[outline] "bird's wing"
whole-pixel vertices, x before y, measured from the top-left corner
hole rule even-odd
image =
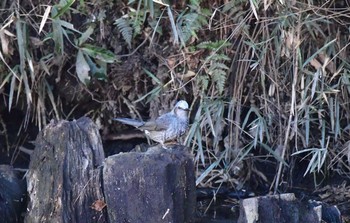
[[[160,117],[153,121],[146,121],[144,125],[140,127],[140,129],[147,130],[156,131],[160,131],[167,130],[171,124],[174,120],[175,116],[174,115],[166,114],[161,116]]]
[[[121,123],[133,126],[137,128],[139,128],[144,125],[144,122],[142,121],[132,119],[128,118],[116,118],[112,119],[115,120],[121,122]]]

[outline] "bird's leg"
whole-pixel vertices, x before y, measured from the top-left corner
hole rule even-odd
[[[163,142],[159,143],[161,144],[162,148],[167,150],[168,149]]]

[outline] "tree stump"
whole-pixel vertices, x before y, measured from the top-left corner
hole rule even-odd
[[[29,170],[27,176],[29,199],[28,210],[25,218],[25,222],[85,223],[94,222],[125,223],[123,222],[140,223],[150,222],[154,223],[169,222],[176,223],[193,222],[196,204],[194,166],[191,155],[183,151],[184,146],[176,146],[171,149],[166,150],[162,148],[149,150],[148,152],[135,152],[115,155],[106,159],[105,164],[101,139],[97,128],[89,118],[83,118],[70,122],[66,121],[52,122],[37,136],[35,149],[31,156]]]
[[[68,222],[72,223],[79,222],[106,222],[106,216],[102,211],[93,209],[93,204],[97,201],[103,200],[103,192],[101,188],[101,166],[104,160],[104,156],[101,139],[97,128],[91,120],[87,118],[82,118],[78,120],[70,122],[66,121],[52,122],[38,135],[34,152],[32,154],[27,177],[29,198],[28,211],[25,217],[25,222],[53,222],[57,223],[62,222]]]
[[[25,190],[25,181],[18,178],[16,173],[12,166],[6,165],[0,165],[0,222],[4,222],[9,223],[13,222],[14,223],[23,221],[23,217],[21,215],[25,210],[25,202],[24,198],[26,193]]]
[[[107,158],[103,170],[104,186],[103,184],[106,199],[109,222],[132,223],[138,223],[149,222],[156,223],[167,222],[177,223],[194,222],[194,217],[196,204],[194,166],[191,155],[185,152],[183,146],[176,146],[169,149],[158,148],[152,149],[146,152],[134,152],[118,154]]]

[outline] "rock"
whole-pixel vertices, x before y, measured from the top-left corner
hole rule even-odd
[[[264,223],[277,223],[284,222],[297,223],[301,222],[314,223],[321,223],[321,209],[317,207],[312,207],[302,203],[296,200],[294,194],[282,194],[280,195],[272,195],[261,197],[257,197],[245,199],[240,202],[240,215],[237,223],[251,223],[255,222]]]
[[[184,151],[184,147],[180,146],[176,146],[168,149],[158,148],[151,149],[146,152],[133,152],[114,155],[107,158],[103,170],[103,176],[104,182],[103,186],[106,199],[109,222],[124,222],[137,223],[150,222],[154,223],[163,222],[181,223],[194,221],[195,209],[196,206],[194,166],[191,155]]]
[[[105,211],[100,208],[104,201],[101,185],[101,166],[104,160],[104,156],[101,139],[97,128],[93,122],[87,118],[82,118],[78,120],[70,122],[66,121],[52,122],[38,135],[34,152],[32,154],[27,177],[29,198],[28,211],[25,217],[25,222],[53,222],[57,223],[62,222],[68,222],[72,223],[79,222],[107,222]]]
[[[310,206],[316,208],[321,208],[322,210],[322,222],[329,223],[342,223],[342,216],[340,211],[336,205],[330,205],[326,203],[319,201],[314,200],[310,200],[308,201]]]

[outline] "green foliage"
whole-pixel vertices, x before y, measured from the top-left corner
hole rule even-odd
[[[61,1],[60,2],[58,5],[54,6],[55,9],[58,9],[53,11],[52,19],[56,19],[58,18],[67,12],[75,1],[75,0],[67,0]]]
[[[163,85],[161,81],[152,73],[149,71],[145,69],[143,69],[146,74],[150,77],[151,77],[153,81],[154,81],[159,85],[152,90],[146,94],[135,101],[133,102],[135,103],[139,102],[147,98],[146,104],[153,100],[157,97],[158,97],[163,87]]]
[[[180,41],[183,46],[186,46],[186,43],[193,37],[198,40],[197,33],[204,25],[207,25],[207,22],[206,17],[193,10],[191,10],[187,13],[184,13],[179,15],[177,19],[177,33],[178,31]]]
[[[151,13],[150,14],[151,19],[149,19],[148,23],[153,24],[155,23],[154,19],[159,18],[156,25],[151,26],[154,30],[160,33],[157,28],[159,23],[162,18],[163,12],[161,12],[158,4],[154,5],[154,2],[151,0],[139,0],[138,2],[134,1],[129,1],[128,3],[130,11],[129,10],[128,14],[115,20],[116,26],[131,49],[131,44],[132,38],[140,34],[142,29],[143,24],[146,23],[147,13]],[[200,11],[201,8],[199,7],[200,1],[192,1],[189,6],[189,10],[184,10],[179,14],[175,20],[174,14],[171,9],[170,5],[163,3],[162,5],[166,6],[169,22],[171,24],[171,28],[175,45],[180,40],[182,46],[186,46],[186,44],[192,37],[198,39],[197,32],[203,28],[203,26],[208,24],[206,16],[208,16],[208,11],[206,10]],[[159,4],[161,2],[156,2]]]
[[[200,86],[201,90],[201,92],[205,92],[208,89],[209,85],[209,76],[207,75],[198,75],[196,79],[196,85],[199,86]]]
[[[23,123],[25,128],[32,116],[39,128],[42,128],[47,122],[47,115],[51,114],[56,118],[60,118],[62,114],[60,113],[58,105],[61,99],[55,95],[48,81],[54,75],[58,75],[56,70],[52,68],[56,66],[65,66],[64,62],[71,57],[75,59],[76,72],[79,79],[84,84],[92,77],[106,80],[107,74],[107,70],[106,63],[111,63],[116,61],[115,55],[110,51],[92,44],[86,42],[91,41],[94,30],[94,26],[89,26],[83,33],[76,29],[73,24],[67,21],[65,16],[70,14],[71,8],[75,0],[67,0],[53,6],[47,6],[43,15],[38,22],[35,13],[29,15],[30,19],[25,18],[21,15],[17,14],[15,19],[7,21],[4,27],[4,35],[0,37],[3,47],[6,40],[13,45],[8,46],[14,48],[13,42],[8,40],[13,37],[10,30],[13,29],[16,35],[17,43],[15,47],[18,53],[18,60],[14,59],[13,62],[3,57],[1,59],[4,63],[9,71],[5,78],[1,80],[0,88],[3,89],[8,85],[8,99],[7,103],[9,111],[19,103],[23,103],[22,96],[24,94],[25,104],[19,105],[27,108],[26,117]],[[11,57],[9,49],[5,50],[7,57]],[[37,27],[39,27],[39,33],[35,32]],[[45,45],[49,47],[41,47]]]
[[[268,127],[265,120],[261,115],[257,108],[253,107],[252,106],[246,114],[242,124],[242,128],[244,129],[249,126],[249,134],[253,141],[254,148],[255,147],[257,147],[259,142],[262,143],[264,142],[266,137],[267,142],[271,141],[270,140]],[[256,117],[252,122],[251,120],[248,126],[248,120],[252,117],[250,116],[254,116]]]
[[[219,40],[221,41],[213,42],[209,41],[198,44],[196,48],[202,49],[206,49],[211,52],[209,56],[205,58],[204,63],[207,67],[206,72],[212,80],[212,84],[215,86],[218,91],[218,95],[222,95],[224,90],[227,76],[227,74],[230,68],[224,62],[229,62],[231,59],[223,53],[226,47],[230,46],[230,44],[223,40]],[[207,82],[202,82],[208,80],[206,79],[200,78],[196,81],[198,81],[199,86],[202,86],[202,90],[206,91],[208,86],[209,86]]]
[[[152,18],[155,16],[155,11],[154,4],[152,0],[140,0],[137,2],[133,0],[128,2],[129,7],[130,11],[125,15],[115,20],[115,24],[122,35],[124,40],[125,40],[129,47],[130,49],[133,38],[142,33],[142,27],[146,20],[148,12]],[[137,7],[135,8],[132,7]]]
[[[190,128],[188,136],[186,141],[189,146],[191,141],[193,142],[192,149],[198,148],[196,160],[198,159],[201,161],[202,165],[206,165],[204,151],[207,145],[203,145],[202,142],[203,138],[209,136],[203,136],[202,133],[205,132],[211,133],[214,139],[213,143],[215,148],[219,142],[222,135],[223,127],[223,116],[225,108],[224,101],[220,100],[221,99],[212,100],[208,98],[204,98],[200,100],[200,105],[196,112],[195,117],[195,121]]]
[[[130,23],[128,19],[122,17],[115,20],[115,24],[116,24],[123,37],[127,44],[128,44],[129,48],[131,48],[132,37],[133,35],[133,30]]]
[[[228,42],[224,40],[219,40],[214,42],[210,41],[204,41],[198,44],[197,47],[197,48],[202,49],[206,49],[214,51],[218,50],[218,49],[227,47],[231,46],[231,43]],[[227,58],[226,56],[225,60]]]
[[[61,56],[64,52],[64,42],[63,36],[65,36],[68,41],[76,47],[78,48],[78,51],[76,59],[76,72],[79,79],[83,84],[88,84],[91,76],[101,80],[106,80],[107,74],[106,63],[112,63],[116,61],[116,56],[110,51],[100,47],[85,43],[85,42],[89,40],[94,30],[93,26],[89,26],[83,34],[74,28],[73,24],[67,23],[58,17],[68,10],[72,3],[72,1],[70,1],[59,10],[57,13],[55,9],[61,7],[57,6],[53,7],[53,37],[55,44],[56,53],[60,52]],[[67,34],[71,32],[79,33],[80,37],[74,39],[75,44],[74,45]]]
[[[350,63],[344,53],[348,45],[347,41],[329,28],[335,25],[342,27],[344,23],[338,19],[336,12],[324,5],[311,7],[322,7],[327,13],[316,14],[309,8],[303,8],[302,4],[295,3],[302,11],[292,7],[254,2],[249,2],[249,10],[245,10],[247,1],[230,1],[215,10],[216,15],[220,14],[221,18],[211,15],[210,26],[218,26],[222,33],[226,31],[225,27],[234,26],[227,40],[212,36],[211,41],[202,40],[195,46],[187,46],[193,53],[200,49],[208,53],[201,60],[200,68],[194,79],[195,97],[199,97],[200,105],[195,116],[195,121],[191,127],[187,142],[190,146],[191,139],[197,162],[202,165],[197,183],[209,185],[221,178],[229,179],[227,166],[220,166],[224,160],[229,167],[240,164],[237,160],[245,160],[254,148],[256,153],[263,152],[280,164],[276,176],[275,190],[277,189],[283,166],[287,166],[294,162],[309,162],[304,174],[321,172],[326,177],[331,169],[326,161],[331,159],[333,166],[341,160],[333,155],[340,152],[330,145],[348,141],[344,134],[348,132],[349,110],[341,105],[350,96],[348,72]],[[217,148],[212,144],[205,144],[208,140],[212,142],[216,140],[216,131],[212,129],[215,113],[205,112],[204,107],[208,106],[202,98],[209,99],[214,103],[220,99],[230,87],[228,115],[225,119],[227,123],[220,125],[229,133],[226,137],[233,137],[230,147],[225,145],[224,156],[214,155]],[[189,19],[185,21],[192,26],[197,27],[192,21],[196,18],[188,12],[182,12],[178,18],[187,14]],[[236,158],[230,157],[228,149],[238,150]],[[198,36],[199,30],[195,29],[196,36],[187,31],[187,39]],[[215,174],[218,168],[224,171],[221,176]],[[229,73],[233,82],[226,85]],[[275,13],[266,18],[266,12],[270,11]],[[236,52],[232,55],[228,53],[231,48]],[[346,157],[347,147],[341,154]],[[350,169],[347,163],[345,169]],[[234,40],[233,46],[230,40]]]

